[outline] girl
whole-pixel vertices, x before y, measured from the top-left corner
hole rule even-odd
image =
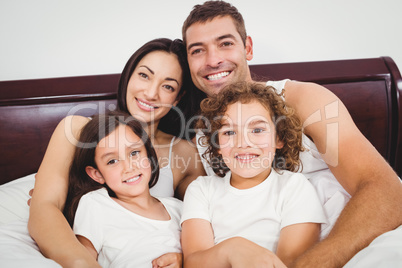
[[[157,158],[149,138],[139,122],[133,118],[121,113],[110,113],[94,117],[82,130],[70,170],[69,190],[65,208],[65,214],[79,240],[89,251],[102,267],[162,267],[157,265],[157,258],[162,255],[171,252],[181,253],[180,238],[180,229],[181,201],[171,197],[151,197],[149,189],[158,182],[159,168]],[[181,257],[170,254],[173,260],[177,258],[169,267],[181,267]]]
[[[326,218],[322,207],[313,187],[302,174],[290,172],[299,169],[299,152],[303,149],[301,145],[301,123],[290,107],[286,107],[284,101],[271,88],[261,84],[240,82],[229,86],[215,96],[204,100],[201,104],[202,118],[197,125],[204,132],[208,146],[206,153],[214,170],[217,175],[200,177],[189,185],[185,196],[182,220],[182,243],[185,267],[263,267],[268,264],[278,267],[291,264],[301,253],[318,241],[321,223],[326,223]]]
[[[151,190],[153,195],[160,196],[175,196],[182,198],[188,184],[199,175],[205,174],[196,149],[187,140],[177,139],[160,129],[159,124],[176,105],[187,111],[184,106],[194,107],[192,85],[188,67],[185,47],[181,40],[156,39],[147,43],[135,52],[128,61],[121,75],[117,97],[119,109],[129,113],[136,118],[146,123],[145,130],[149,136],[157,154],[161,176],[156,185]],[[69,170],[72,161],[78,135],[83,127],[90,119],[80,116],[69,116],[62,120],[55,130],[49,144],[35,180],[35,190],[32,197],[28,227],[30,233],[45,256],[54,260],[64,267],[93,266],[97,264],[75,237],[62,213],[67,194]],[[72,133],[74,137],[69,137],[66,133]],[[189,114],[184,114],[185,119],[189,118]],[[181,116],[179,122],[185,121]],[[173,120],[167,120],[171,125]],[[174,113],[175,118],[178,114]]]

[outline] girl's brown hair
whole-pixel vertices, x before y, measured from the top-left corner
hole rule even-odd
[[[157,156],[151,142],[140,121],[125,113],[119,112],[108,112],[108,113],[94,116],[84,127],[81,131],[74,155],[69,174],[69,186],[66,203],[63,212],[71,227],[73,226],[75,214],[79,201],[84,194],[105,187],[112,198],[117,196],[106,184],[100,184],[89,177],[85,170],[87,166],[91,166],[97,168],[95,161],[95,151],[98,144],[101,140],[111,134],[118,126],[123,125],[130,127],[133,131],[142,141],[145,147],[150,164],[152,172],[149,184],[149,189],[157,183],[159,175],[159,166]]]
[[[302,143],[302,124],[294,109],[286,105],[281,96],[276,93],[274,88],[261,83],[251,82],[239,82],[227,86],[218,94],[205,99],[201,103],[201,116],[197,123],[196,127],[204,132],[205,137],[200,141],[201,145],[209,147],[202,157],[208,160],[215,173],[220,176],[224,176],[228,169],[219,153],[219,141],[217,133],[222,126],[222,119],[229,105],[233,104],[237,102],[246,103],[253,101],[257,101],[267,109],[272,117],[276,132],[277,138],[284,143],[283,148],[277,149],[272,166],[277,171],[282,170],[297,171],[301,165],[299,153],[304,150]]]

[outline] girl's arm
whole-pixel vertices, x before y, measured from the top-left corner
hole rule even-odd
[[[91,241],[85,237],[80,235],[78,235],[76,236],[78,240],[89,252],[94,258],[96,261],[98,257],[98,253],[94,247]]]
[[[315,223],[301,223],[290,225],[285,227],[281,230],[276,253],[286,266],[290,266],[290,264],[294,262],[297,257],[301,255],[309,248],[318,242],[321,226],[321,224]]]
[[[173,165],[174,178],[181,178],[177,181],[175,181],[175,196],[183,201],[184,195],[188,185],[199,176],[204,176],[206,174],[196,147],[194,144],[186,140],[182,140],[173,147],[173,156],[171,160],[171,165]]]
[[[87,123],[89,119],[81,116],[70,116],[62,120],[56,128],[51,138],[43,160],[36,176],[35,185],[35,189],[32,196],[28,226],[30,234],[37,243],[41,251],[45,256],[54,260],[64,267],[99,267],[96,261],[78,240],[69,225],[62,212],[66,199],[68,188],[68,179],[69,169],[73,156],[78,135],[83,126]]]
[[[246,239],[239,237],[230,238],[214,246],[214,236],[211,224],[207,221],[202,219],[191,219],[183,222],[182,227],[182,246],[184,258],[184,267],[188,267],[195,268],[200,267],[215,268],[213,267],[221,268],[230,267],[235,268],[252,267],[286,267],[276,255],[270,251]]]

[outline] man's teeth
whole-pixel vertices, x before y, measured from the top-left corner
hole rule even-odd
[[[239,155],[235,157],[238,159],[243,160],[245,160],[252,159],[257,157],[257,155]]]
[[[133,182],[139,179],[140,178],[140,174],[139,176],[134,177],[125,181],[127,183]]]
[[[152,106],[143,102],[139,100],[137,100],[141,105],[146,107],[150,109],[154,109],[158,107],[155,106]]]
[[[223,72],[219,73],[212,75],[207,76],[207,79],[210,80],[216,80],[229,75],[231,73],[229,72]]]

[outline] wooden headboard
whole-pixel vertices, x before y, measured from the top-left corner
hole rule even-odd
[[[51,135],[58,122],[68,114],[77,114],[88,116],[113,108],[116,104],[116,96],[119,74],[101,75],[29,80],[7,81],[0,82],[0,184],[36,172],[41,162]],[[357,126],[401,177],[402,168],[402,81],[400,72],[392,59],[388,57],[380,58],[311,62],[253,65],[249,66],[257,79],[265,79],[278,80],[286,78],[302,81],[310,81],[323,85],[335,93],[344,103],[349,110]]]

